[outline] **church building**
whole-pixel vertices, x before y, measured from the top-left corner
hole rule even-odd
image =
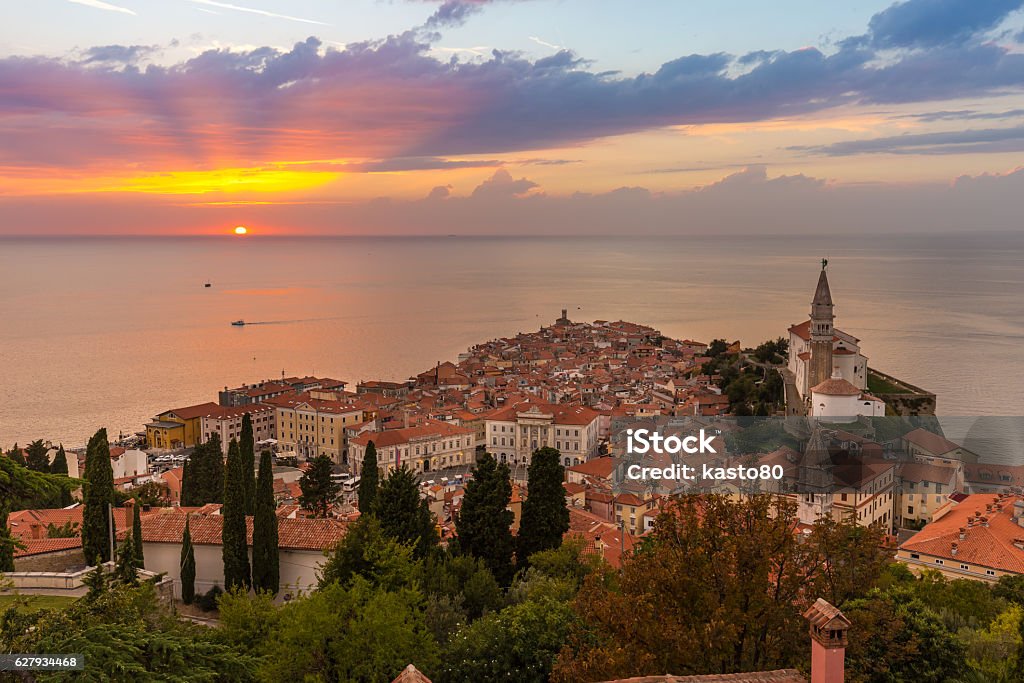
[[[885,414],[885,404],[879,399],[863,392],[867,389],[867,358],[860,352],[859,339],[834,327],[835,313],[827,275],[827,260],[822,260],[822,267],[811,304],[809,320],[789,327],[789,350],[788,367],[795,378],[796,387],[810,415],[817,417],[855,417],[859,415],[876,416]]]

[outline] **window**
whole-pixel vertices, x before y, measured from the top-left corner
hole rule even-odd
[[[960,567],[963,570],[969,570],[969,565],[965,564],[961,564]]]
[[[944,565],[944,561],[941,559],[937,559],[939,558],[935,559],[935,563],[939,565]]]
[[[995,576],[995,571],[990,569],[988,570],[986,570],[986,574],[990,576]]]

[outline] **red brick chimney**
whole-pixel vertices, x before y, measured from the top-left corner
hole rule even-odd
[[[844,671],[845,649],[847,643],[847,632],[851,623],[838,609],[820,597],[803,615],[808,621],[811,639],[812,658],[811,665],[811,683],[844,683]]]

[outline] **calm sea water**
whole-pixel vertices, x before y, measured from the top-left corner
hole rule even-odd
[[[948,415],[1024,415],[1024,235],[902,237],[865,235],[852,239],[795,237],[609,238],[101,238],[0,239],[0,443],[4,446],[41,437],[78,446],[98,427],[132,432],[161,410],[212,400],[222,386],[287,375],[317,374],[354,382],[370,378],[402,379],[458,354],[474,343],[552,323],[564,306],[572,319],[624,319],[653,325],[669,336],[709,340],[717,336],[750,344],[785,334],[789,325],[806,319],[822,256],[827,256],[838,327],[860,338],[872,366],[938,393],[939,412]],[[232,327],[230,321],[240,319],[268,324]]]

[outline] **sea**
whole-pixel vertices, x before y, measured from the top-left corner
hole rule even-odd
[[[266,379],[313,375],[355,382],[372,379],[402,380],[456,356],[475,343],[552,324],[564,307],[572,320],[625,320],[651,325],[667,336],[708,341],[717,337],[749,345],[786,335],[788,326],[805,320],[823,259],[827,259],[837,327],[859,338],[871,366],[937,394],[938,412],[945,416],[1023,416],[1024,408],[1024,234],[966,233],[949,235],[576,237],[520,236],[498,237],[0,237],[0,447],[40,438],[78,447],[101,425],[113,436],[135,432],[160,411],[218,399],[218,389]]]

